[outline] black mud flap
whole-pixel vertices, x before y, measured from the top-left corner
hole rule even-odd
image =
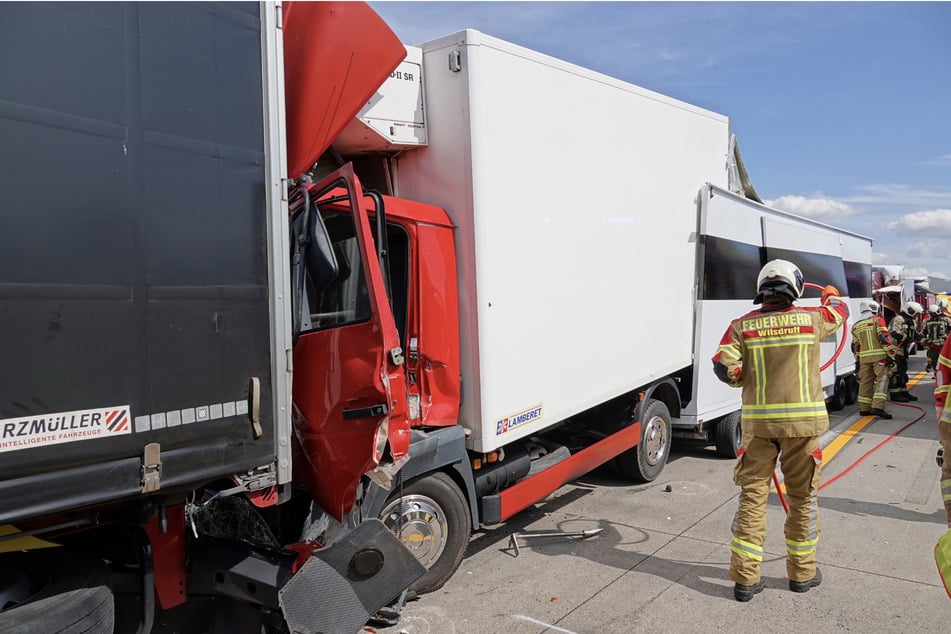
[[[367,520],[331,547],[317,551],[280,591],[279,601],[286,622],[292,634],[352,634],[360,631],[367,622],[379,609],[388,604],[412,583],[425,573],[425,569],[414,556],[380,520]]]

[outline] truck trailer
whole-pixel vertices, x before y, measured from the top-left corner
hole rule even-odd
[[[694,341],[694,366],[684,414],[675,424],[675,436],[707,440],[714,443],[718,454],[734,458],[741,442],[740,410],[741,404],[739,391],[720,382],[711,371],[710,360],[731,320],[749,311],[756,293],[756,280],[763,263],[773,259],[784,259],[796,262],[809,285],[800,301],[802,305],[819,305],[820,288],[829,284],[837,286],[852,315],[859,315],[859,302],[871,298],[871,238],[765,206],[761,203],[711,185],[704,185],[698,196],[697,284]],[[856,402],[858,391],[850,329],[846,328],[821,345],[823,371],[821,375],[828,409],[835,411]]]
[[[308,460],[295,455],[292,343],[301,305],[290,300],[305,268],[323,275],[325,230],[313,216],[290,217],[287,200],[301,195],[288,178],[287,134],[296,139],[294,158],[318,154],[401,60],[405,50],[385,24],[364,4],[279,6],[272,3],[11,3],[0,6],[0,30],[8,52],[0,62],[0,134],[3,138],[4,229],[0,234],[0,326],[3,354],[0,379],[0,632],[246,631],[353,632],[425,571],[415,556],[377,519],[319,543],[302,540],[302,528],[314,495],[293,472]],[[341,440],[357,478],[399,460],[402,430],[396,417],[363,436]],[[321,129],[284,126],[287,99],[313,100],[356,70],[363,74],[336,95]],[[299,54],[311,40],[353,52],[345,69]],[[317,349],[312,364],[332,363]],[[334,486],[354,487],[342,477]]]

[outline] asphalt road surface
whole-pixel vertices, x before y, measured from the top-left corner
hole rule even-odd
[[[635,485],[605,468],[584,476],[504,524],[480,530],[473,537],[461,567],[444,588],[408,603],[397,626],[364,629],[387,634],[518,633],[692,632],[725,629],[736,632],[951,632],[951,600],[944,590],[933,559],[933,545],[946,528],[935,455],[938,444],[933,405],[933,376],[924,372],[926,359],[920,354],[910,359],[909,369],[919,401],[905,405],[890,403],[893,421],[859,416],[854,405],[831,415],[831,430],[820,439],[825,453],[820,498],[821,533],[818,549],[823,584],[803,594],[790,593],[785,572],[784,512],[776,493],[770,496],[763,573],[767,588],[748,603],[736,603],[728,575],[730,529],[739,491],[731,479],[734,461],[717,457],[712,449],[690,441],[675,441],[668,465],[655,483]],[[512,546],[513,534],[579,530],[603,529],[596,537],[518,539],[518,554]]]

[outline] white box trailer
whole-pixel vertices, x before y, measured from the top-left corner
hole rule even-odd
[[[696,435],[716,440],[718,452],[729,455],[736,451],[741,392],[724,384],[714,376],[710,360],[731,320],[755,308],[756,279],[763,262],[778,258],[792,261],[800,267],[807,284],[836,286],[848,303],[851,315],[849,323],[857,316],[859,302],[871,296],[871,238],[762,205],[707,183],[700,191],[698,208],[699,234],[697,254],[698,286],[694,335],[695,364],[689,400],[679,420],[671,422],[680,435]],[[856,402],[857,390],[849,326],[821,345],[821,362],[829,365],[822,373],[823,385],[831,410]],[[819,291],[807,287],[800,304],[819,306]],[[832,360],[841,344],[841,353]]]
[[[398,196],[434,203],[448,210],[457,226],[463,401],[460,420],[468,429],[468,448],[484,453],[542,430],[591,407],[691,365],[695,274],[696,193],[700,183],[726,184],[729,118],[474,31],[466,30],[422,45],[428,147],[401,154],[394,179]]]

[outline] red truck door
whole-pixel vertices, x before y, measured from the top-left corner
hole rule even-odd
[[[371,200],[363,195],[360,183],[349,163],[309,189],[325,224],[339,268],[333,283],[319,292],[309,287],[309,321],[306,314],[294,351],[295,454],[294,459],[295,478],[309,485],[313,499],[339,520],[352,509],[361,476],[381,464],[405,457],[409,442],[403,357],[366,205]]]

